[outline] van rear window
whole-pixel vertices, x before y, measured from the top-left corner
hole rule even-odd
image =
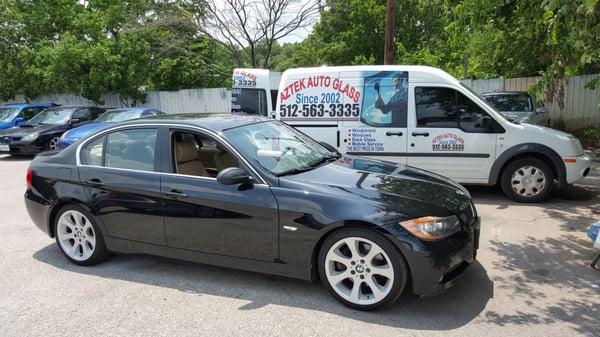
[[[266,91],[262,89],[234,88],[232,91],[232,113],[238,113],[257,114],[265,116],[268,114],[267,103]]]

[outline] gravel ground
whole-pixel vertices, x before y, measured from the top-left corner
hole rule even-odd
[[[576,186],[556,193],[548,203],[534,205],[518,204],[509,201],[493,188],[476,187],[470,188],[482,219],[481,247],[477,262],[446,292],[434,298],[403,297],[397,304],[383,311],[366,313],[345,308],[334,300],[317,284],[147,256],[115,256],[98,266],[80,267],[67,263],[53,241],[35,227],[28,217],[23,204],[24,178],[28,160],[0,156],[1,187],[0,207],[0,336],[208,336],[217,335],[264,336],[268,335],[319,336],[339,335],[350,336],[439,336],[600,336],[600,272],[590,268],[589,264],[595,252],[585,232],[594,219],[600,219],[600,165],[596,165],[591,175]]]

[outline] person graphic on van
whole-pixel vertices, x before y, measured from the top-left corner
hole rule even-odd
[[[361,121],[368,125],[388,127],[406,127],[407,123],[408,89],[408,72],[393,72],[386,71],[373,73],[371,76],[365,76],[365,92],[363,106],[365,102],[373,102],[375,103],[365,108],[361,117]]]

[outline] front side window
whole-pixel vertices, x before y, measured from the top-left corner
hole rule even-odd
[[[415,90],[415,100],[417,120],[417,127],[442,128],[458,128],[469,133],[491,133],[496,132],[497,128],[495,121],[479,106],[461,93],[451,88],[437,87],[417,87]]]
[[[30,119],[33,117],[43,109],[39,108],[27,108],[22,111],[22,117],[25,119]]]
[[[78,110],[74,113],[72,118],[75,119],[79,120],[79,122],[89,121],[93,119],[93,118],[89,110],[90,109],[82,109]]]
[[[236,149],[249,161],[267,170],[277,176],[296,173],[310,170],[329,160],[338,158],[314,140],[298,131],[282,123],[272,121],[253,124],[229,129],[224,132],[227,138]]]
[[[172,160],[175,173],[179,174],[212,178],[216,178],[219,172],[227,168],[234,167],[239,167],[239,162],[236,157],[232,154],[223,146],[214,139],[208,136],[198,133],[186,131],[178,131],[172,133],[171,140],[172,156]]]
[[[265,116],[268,114],[267,107],[267,103],[266,94],[265,90],[261,89],[246,89],[234,88],[232,91],[232,112],[236,113],[240,113],[257,114]]]

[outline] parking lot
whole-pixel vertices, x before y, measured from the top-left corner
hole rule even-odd
[[[66,262],[52,240],[33,225],[24,208],[25,171],[30,160],[0,156],[0,215],[0,336],[44,336],[67,335],[147,336],[152,335],[176,336],[221,335],[259,336],[272,335],[307,336],[323,335],[416,336],[600,336],[600,272],[588,267],[595,251],[585,233],[591,222],[600,219],[600,164],[596,163],[590,176],[574,187],[554,194],[550,201],[542,204],[518,204],[508,200],[492,187],[470,187],[482,220],[481,244],[477,262],[458,280],[454,287],[437,297],[421,298],[406,296],[386,310],[375,312],[354,311],[339,304],[318,284],[146,256],[114,256],[96,267],[80,267]]]

